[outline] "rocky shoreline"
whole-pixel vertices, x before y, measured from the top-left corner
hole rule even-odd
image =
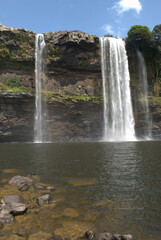
[[[1,189],[1,193],[0,218],[0,239],[2,240],[6,239],[19,240],[50,240],[55,239],[59,240],[63,239],[92,240],[133,240],[132,235],[128,234],[123,235],[117,234],[112,234],[108,232],[100,233],[88,230],[88,226],[85,227],[86,231],[83,235],[83,230],[75,229],[75,234],[73,235],[69,234],[70,229],[64,229],[64,234],[58,231],[54,231],[54,221],[51,225],[52,230],[47,227],[48,231],[44,231],[44,223],[43,216],[38,214],[41,210],[43,214],[47,214],[45,217],[52,219],[55,214],[54,209],[58,202],[55,199],[55,192],[57,189],[53,186],[48,185],[40,182],[40,178],[36,175],[32,175],[26,177],[18,175],[14,175]],[[35,228],[33,224],[37,224],[38,221],[38,226]],[[35,232],[31,231],[33,227]],[[72,213],[69,214],[69,209],[68,212],[69,217]],[[9,195],[4,195],[9,193]],[[73,231],[71,227],[71,232]]]

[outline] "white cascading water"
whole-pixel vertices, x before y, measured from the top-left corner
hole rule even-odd
[[[142,102],[144,113],[144,118],[146,126],[147,126],[145,131],[144,129],[144,135],[145,139],[150,140],[152,137],[152,133],[151,129],[152,123],[151,118],[149,112],[148,94],[148,86],[147,75],[147,71],[145,61],[143,56],[141,52],[137,50],[137,54],[139,63],[139,71],[141,86],[141,88],[143,96],[143,102]]]
[[[42,89],[42,82],[44,71],[44,67],[43,56],[45,51],[46,43],[45,45],[44,35],[42,34],[38,34],[36,35],[35,44],[35,86],[36,90],[35,105],[36,109],[35,110],[35,117],[34,136],[34,142],[37,143],[41,143],[44,141],[43,136],[43,125],[42,120],[43,122],[42,107],[41,91]]]
[[[126,52],[125,47],[125,42],[121,39],[102,37],[104,38],[100,38],[101,52],[101,59],[102,77],[103,87],[104,109],[104,132],[103,141],[131,141],[136,140],[135,135],[134,124],[134,120],[131,100],[130,83],[130,79],[128,65],[128,61]]]

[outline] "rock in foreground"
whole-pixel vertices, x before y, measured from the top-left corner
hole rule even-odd
[[[9,184],[15,186],[19,188],[19,190],[23,191],[28,190],[28,186],[32,185],[33,181],[33,180],[27,177],[21,176],[15,176],[11,178],[9,182]]]
[[[24,213],[27,209],[26,205],[24,204],[24,200],[21,196],[17,195],[9,195],[11,196],[6,196],[2,198],[1,205],[2,212],[4,211],[9,214],[12,213],[10,214],[16,215]]]
[[[102,233],[94,233],[91,231],[87,231],[84,235],[83,237],[77,239],[80,240],[133,240],[132,235],[128,234],[129,235],[124,235],[116,234],[112,235],[112,234],[108,232]]]
[[[13,221],[14,219],[13,215],[8,213],[6,213],[3,211],[1,211],[0,214],[0,222],[3,223],[9,223]]]
[[[49,194],[43,194],[42,196],[38,197],[37,201],[40,206],[44,204],[48,204],[49,203],[51,199],[51,195]]]

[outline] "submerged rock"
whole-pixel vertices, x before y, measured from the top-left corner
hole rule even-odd
[[[27,177],[21,176],[17,176],[19,175],[12,177],[9,182],[9,184],[14,185],[12,186],[17,186],[20,190],[22,189],[26,189],[24,190],[25,192],[27,188],[28,191],[27,186],[28,186],[32,185],[33,181],[33,180]]]
[[[122,236],[119,234],[114,234],[114,236],[113,236],[115,240],[122,240]]]
[[[40,206],[44,204],[49,204],[51,199],[51,195],[49,194],[43,194],[43,195],[37,198],[37,201]]]
[[[9,223],[13,221],[14,219],[13,215],[8,213],[6,213],[2,211],[0,213],[0,222],[3,223]]]
[[[132,240],[133,239],[131,234],[127,234],[129,235],[123,235],[121,239],[122,240]]]
[[[56,189],[55,188],[54,186],[49,186],[45,184],[40,183],[36,183],[38,184],[35,184],[35,188],[39,190],[48,190],[52,191]]]
[[[105,232],[107,233],[95,233],[93,239],[96,240],[114,240],[111,234],[112,233]]]
[[[22,196],[18,195],[11,195],[9,196],[5,196],[3,197],[1,202],[3,203],[1,204],[4,204],[8,205],[16,202],[17,203],[23,203],[24,205],[24,200]]]
[[[29,186],[26,182],[22,182],[18,188],[19,191],[28,191],[29,187]]]
[[[52,239],[52,234],[46,232],[40,231],[41,232],[37,232],[29,236],[28,240],[46,240],[44,239],[48,240],[46,239]]]
[[[129,235],[124,235],[116,234],[112,235],[112,234],[108,232],[102,233],[94,233],[91,231],[87,231],[84,235],[83,237],[77,239],[80,240],[86,240],[84,239],[93,240],[130,240],[134,239],[132,237],[132,235],[128,234]]]

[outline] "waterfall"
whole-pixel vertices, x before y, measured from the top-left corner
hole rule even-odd
[[[44,141],[43,132],[43,122],[42,103],[42,98],[41,94],[42,86],[42,81],[44,77],[44,66],[45,50],[46,46],[43,34],[38,34],[36,35],[35,44],[35,86],[36,90],[35,105],[36,109],[35,111],[35,115],[34,138],[34,142],[39,143],[43,142]]]
[[[110,38],[104,37],[106,38],[100,38],[101,52],[101,60],[102,76],[103,88],[104,110],[104,132],[103,141],[131,141],[136,140],[135,136],[134,125],[134,120],[132,108],[130,86],[130,79],[128,67],[128,63],[127,56],[125,48],[125,42],[121,39]]]
[[[141,52],[137,50],[137,54],[139,63],[139,74],[141,86],[141,91],[143,96],[142,107],[143,105],[144,116],[144,120],[146,125],[146,129],[144,131],[144,135],[145,139],[151,139],[152,137],[151,127],[152,123],[149,112],[148,94],[148,86],[147,75],[147,71],[145,61],[143,56]]]

